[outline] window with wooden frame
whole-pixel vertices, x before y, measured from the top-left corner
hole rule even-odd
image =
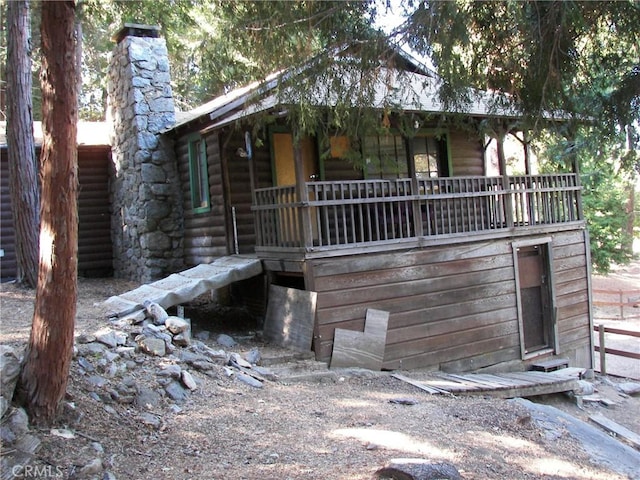
[[[206,142],[201,136],[194,136],[189,141],[188,147],[189,161],[190,184],[192,207],[194,213],[201,213],[210,211],[211,207],[209,189],[209,184],[207,163]]]
[[[425,134],[419,134],[412,138],[412,150],[416,178],[420,180],[431,178],[450,176],[449,160],[447,142],[447,137],[434,134],[427,133]]]
[[[388,179],[407,178],[409,170],[407,160],[406,146],[404,138],[399,135],[386,135],[382,136],[367,136],[363,138],[362,147],[365,166],[365,174],[367,179]]]

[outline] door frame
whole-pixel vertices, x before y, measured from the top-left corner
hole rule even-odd
[[[521,356],[523,360],[532,358],[551,353],[556,354],[560,354],[557,320],[557,310],[555,284],[553,264],[553,246],[551,237],[538,238],[512,242],[512,249],[515,278],[517,313],[519,335]],[[549,322],[548,329],[550,337],[547,347],[531,352],[527,352],[525,345],[524,321],[520,283],[520,277],[518,257],[519,248],[537,246],[544,252],[542,267],[547,280],[546,287],[550,304],[547,311],[542,313],[547,317],[542,322]]]

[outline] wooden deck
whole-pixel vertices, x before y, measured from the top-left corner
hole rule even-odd
[[[410,384],[422,390],[432,394],[473,395],[479,395],[503,398],[526,397],[571,391],[578,387],[578,375],[575,369],[567,369],[565,374],[561,370],[553,372],[536,372],[532,371],[489,374],[474,373],[470,374],[438,374],[428,380],[415,380],[400,374],[392,374],[392,377]]]

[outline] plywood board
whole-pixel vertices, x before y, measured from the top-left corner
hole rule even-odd
[[[381,370],[384,357],[386,341],[389,313],[381,310],[367,309],[364,332],[341,329],[335,329],[331,368],[356,367],[374,370]]]
[[[269,289],[269,295],[263,335],[266,340],[281,346],[301,351],[310,351],[312,342],[317,298],[316,292],[271,285]]]

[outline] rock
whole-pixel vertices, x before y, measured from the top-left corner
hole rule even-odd
[[[0,391],[0,395],[10,402],[13,397],[14,392],[20,371],[21,367],[21,355],[18,351],[11,347],[6,345],[0,345],[0,378],[1,382]]]
[[[135,325],[143,322],[146,318],[146,310],[139,310],[114,321],[112,325],[117,326],[123,325],[121,326],[123,327],[128,324],[131,325]]]
[[[161,370],[156,374],[160,376],[167,377],[180,378],[182,370],[180,366],[175,364],[163,365]]]
[[[10,405],[10,402],[4,397],[0,395],[0,418],[4,417],[4,416]]]
[[[175,335],[188,331],[191,329],[190,321],[176,316],[170,316],[165,319],[165,324],[168,330]]]
[[[166,394],[174,401],[180,403],[184,402],[188,396],[187,392],[177,381],[173,381],[165,387]]]
[[[79,344],[86,344],[91,343],[96,341],[96,337],[94,335],[82,333],[76,337],[76,342]]]
[[[617,389],[627,395],[633,396],[640,393],[640,383],[632,382],[624,382],[617,385],[616,386]]]
[[[146,387],[141,387],[137,389],[137,393],[135,399],[135,404],[140,408],[152,409],[160,403],[161,397],[156,391]]]
[[[195,380],[191,374],[188,371],[184,370],[181,373],[181,380],[183,385],[190,390],[194,390],[197,388],[197,384]]]
[[[145,301],[143,305],[148,316],[152,318],[154,325],[163,325],[165,321],[169,316],[165,310],[158,304],[154,302],[149,301]]]
[[[104,388],[107,383],[107,381],[104,377],[97,375],[92,375],[87,378],[87,383],[96,388]]]
[[[375,472],[375,479],[412,480],[463,480],[456,467],[451,464],[446,462],[436,463],[424,459],[404,458],[390,460],[384,467]]]
[[[115,331],[108,327],[98,330],[95,334],[96,341],[106,345],[110,348],[115,348],[120,345],[125,345],[127,340],[127,335],[123,332]]]
[[[207,360],[203,360],[205,361],[197,361],[191,362],[191,366],[196,369],[199,370],[204,371],[208,371],[212,370],[215,366],[215,365]]]
[[[28,433],[29,427],[29,420],[28,416],[26,412],[23,408],[16,408],[10,413],[7,425],[18,438]]]
[[[201,331],[200,331],[193,336],[198,340],[203,341],[203,342],[209,340],[210,336],[210,332],[205,330]]]
[[[5,448],[7,445],[11,445],[15,442],[17,438],[13,431],[7,426],[3,425],[0,428],[0,440]]]
[[[239,371],[238,370],[235,374],[236,378],[241,381],[255,388],[263,388],[263,383],[251,376],[243,372]]]
[[[116,479],[115,475],[111,472],[107,471],[105,471],[103,476],[102,479],[103,480],[116,480]]]
[[[230,354],[229,358],[228,365],[241,366],[239,367],[251,368],[252,366],[251,364],[244,359],[237,353],[234,352]]]
[[[256,365],[260,363],[261,358],[261,354],[259,349],[257,348],[253,348],[248,352],[244,355],[244,359],[248,362],[253,365]]]
[[[187,331],[182,333],[174,335],[173,340],[174,345],[181,347],[186,347],[190,345],[190,338]]]
[[[224,347],[229,348],[231,348],[238,344],[237,343],[231,336],[225,334],[221,334],[217,336],[216,342],[220,345]]]
[[[86,344],[79,345],[78,350],[78,354],[81,356],[95,356],[102,357],[107,350],[108,352],[108,347],[104,344],[95,342]]]
[[[96,458],[81,468],[78,473],[80,478],[89,478],[96,475],[100,474],[104,469],[102,461],[100,458]]]
[[[78,361],[78,364],[85,372],[90,373],[94,372],[95,368],[91,362],[84,357],[79,357],[77,363]]]
[[[593,384],[585,380],[578,380],[578,386],[572,391],[576,395],[590,395],[594,394],[595,390],[595,388]]]
[[[278,378],[277,374],[270,370],[266,368],[254,365],[253,367],[252,365],[252,370],[256,372],[261,376],[268,380],[272,381],[276,381],[279,379]]]
[[[179,356],[180,360],[186,363],[191,365],[195,362],[209,362],[209,358],[207,356],[197,353],[192,352],[188,350],[183,350],[179,352]]]
[[[166,353],[166,342],[162,339],[155,337],[147,337],[143,335],[136,338],[138,339],[136,340],[142,351],[149,354],[157,356],[164,356]]]
[[[142,413],[139,417],[143,424],[148,425],[154,428],[155,429],[159,429],[162,423],[160,418],[156,415],[154,415],[150,413],[144,412],[146,413]]]

